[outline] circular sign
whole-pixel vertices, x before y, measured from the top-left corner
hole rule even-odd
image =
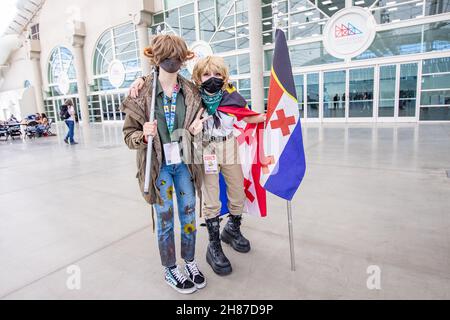
[[[332,55],[338,58],[345,59],[356,57],[368,49],[374,40],[376,33],[376,22],[374,16],[366,9],[359,7],[353,7],[344,9],[336,13],[327,23],[324,30],[324,45],[326,50]]]
[[[195,64],[201,59],[205,57],[213,55],[213,52],[211,47],[207,42],[203,41],[197,41],[192,44],[190,50],[194,52],[195,55],[193,59],[189,60],[186,64],[188,71],[192,74]]]
[[[69,93],[70,87],[70,80],[67,74],[68,73],[63,72],[58,76],[57,83],[57,88],[59,92],[63,95],[67,95]]]
[[[116,88],[120,88],[124,82],[125,78],[125,69],[121,61],[117,60],[113,60],[110,64],[108,70],[108,77],[110,84]]]

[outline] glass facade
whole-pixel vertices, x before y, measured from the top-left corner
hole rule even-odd
[[[278,5],[280,16],[280,28],[286,33],[297,93],[300,116],[306,121],[419,121],[450,120],[450,0],[352,0],[351,5],[367,8],[373,15],[378,26],[375,39],[368,49],[357,57],[345,60],[336,58],[327,52],[323,43],[326,23],[350,2],[343,0],[279,0]],[[251,105],[250,54],[248,0],[162,0],[163,10],[153,15],[152,24],[148,30],[150,36],[156,34],[157,30],[182,36],[190,46],[201,40],[209,44],[214,54],[223,57],[229,68],[232,82]],[[99,38],[93,55],[91,68],[93,81],[90,85],[89,108],[90,121],[106,121],[123,120],[124,115],[118,111],[130,85],[142,73],[136,26],[130,22],[106,30]],[[63,47],[58,47],[52,53],[48,67],[49,87],[45,109],[51,117],[58,118],[57,106],[64,97],[77,98],[76,76],[71,51]],[[264,89],[266,105],[268,94],[273,52],[273,13],[271,0],[261,0]],[[117,89],[108,81],[108,69],[111,61],[119,60],[125,68],[125,82]],[[61,72],[67,73],[70,84],[69,93],[65,95],[58,91],[58,77]],[[181,73],[187,77],[191,76],[185,68]]]
[[[74,101],[74,105],[78,119],[81,119],[80,111],[76,102],[78,95],[77,80],[74,62],[74,57],[71,51],[65,47],[60,46],[53,49],[50,55],[50,58],[48,62],[47,74],[48,78],[48,89],[44,103],[44,109],[47,116],[54,121],[61,121],[59,114],[59,107],[63,104],[66,99],[70,98]],[[63,80],[67,86],[67,92],[62,91],[59,83]]]
[[[91,87],[92,94],[89,99],[89,110],[91,121],[97,122],[102,121],[119,121],[123,120],[125,115],[119,111],[120,104],[124,99],[125,93],[135,79],[142,75],[139,53],[139,45],[137,37],[137,33],[135,25],[131,23],[127,23],[109,29],[102,34],[97,43],[92,65],[94,77],[94,83]],[[121,62],[125,71],[125,79],[120,88],[116,88],[110,83],[108,75],[108,69],[112,61],[117,60]]]
[[[446,121],[450,120],[450,57],[444,58],[423,60],[422,71],[421,91],[420,104],[420,120],[437,120]]]

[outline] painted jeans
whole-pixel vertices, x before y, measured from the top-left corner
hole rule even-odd
[[[157,185],[163,200],[163,205],[155,204],[155,209],[157,216],[157,228],[158,244],[161,258],[161,262],[164,267],[170,267],[176,265],[176,254],[174,236],[174,209],[173,202],[174,192],[176,192],[179,219],[181,230],[181,257],[188,262],[194,260],[195,253],[196,233],[196,219],[195,206],[196,202],[194,182],[185,163],[175,165],[163,165],[157,181]]]

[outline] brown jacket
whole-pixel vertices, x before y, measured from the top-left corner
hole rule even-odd
[[[162,204],[162,199],[158,188],[156,184],[162,164],[162,147],[158,132],[153,140],[152,164],[151,175],[151,182],[148,195],[144,194],[144,188],[145,172],[147,152],[147,145],[144,141],[143,130],[144,123],[149,121],[149,107],[151,103],[152,88],[153,76],[148,76],[142,89],[140,90],[137,98],[126,97],[120,108],[126,115],[123,128],[124,140],[128,147],[133,150],[137,150],[137,173],[136,175],[142,195],[149,204]],[[185,100],[186,110],[185,119],[183,128],[187,130],[194,120],[196,115],[202,106],[202,101],[198,90],[193,83],[179,75],[178,80],[183,90]],[[197,164],[187,164],[189,170],[194,182],[195,188],[200,198],[201,196],[201,173],[202,167]],[[192,147],[193,140],[189,133],[183,136],[183,153],[192,155],[194,150]]]

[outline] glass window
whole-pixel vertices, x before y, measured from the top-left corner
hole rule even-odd
[[[444,21],[446,22],[441,22],[424,25],[424,29],[423,38],[424,39],[423,48],[425,52],[439,51],[448,50],[450,49],[450,21]]]
[[[214,53],[221,53],[236,50],[236,43],[235,39],[231,39],[233,40],[229,40],[220,42],[211,43],[211,46]]]
[[[345,4],[346,0],[334,0],[332,1],[317,1],[317,6],[320,10],[326,14],[331,17],[333,15],[337,12],[345,7]]]
[[[421,105],[429,105],[433,106],[442,105],[450,105],[450,89],[446,90],[440,90],[426,91],[422,91],[421,100]]]
[[[439,73],[450,72],[450,57],[445,57],[447,58],[441,58],[424,60],[423,63],[423,68],[422,73],[425,74]]]
[[[64,47],[56,47],[51,53],[49,62],[48,67],[48,79],[50,90],[50,96],[58,96],[66,94],[66,92],[61,92],[59,88],[58,83],[61,77],[66,77],[69,81],[69,94],[76,94],[77,92],[76,73],[74,63],[74,59],[73,55],[70,50]]]
[[[323,118],[345,118],[345,102],[346,80],[346,71],[344,70],[342,71],[324,72],[324,81],[323,104]]]
[[[382,24],[396,22],[398,21],[412,19],[423,16],[423,0],[399,0],[395,1],[385,0],[381,0],[375,4],[375,10],[373,10],[373,14],[378,24]]]
[[[179,15],[179,11],[178,9],[174,9],[174,10],[167,11],[165,14],[165,22],[176,34],[180,34],[180,26]]]
[[[199,7],[199,11],[200,10],[208,9],[214,7],[214,0],[198,0]]]
[[[450,12],[450,0],[426,0],[425,5],[425,14],[428,15],[434,15],[443,13]]]
[[[378,117],[394,117],[395,113],[395,102],[396,74],[396,65],[390,65],[386,66],[380,66],[380,78],[379,101],[379,106]]]
[[[273,58],[273,50],[265,50],[264,53],[264,70],[267,71],[271,71]]]
[[[209,10],[205,11],[199,13],[200,35],[202,40],[209,42],[211,38],[216,30],[215,19],[215,12],[214,8]]]
[[[445,73],[447,74],[440,74],[424,75],[422,78],[422,90],[435,89],[450,88],[450,73]]]
[[[194,5],[195,4],[191,3],[184,6],[180,7],[180,15],[183,16],[187,15],[195,13],[194,12]]]
[[[450,120],[450,57],[445,58],[440,58],[424,60],[422,66],[423,66],[422,71],[423,74],[422,79],[422,87],[420,103],[421,103],[420,116],[420,120]]]
[[[307,103],[308,113],[307,111],[308,118],[318,118],[319,116],[319,76],[318,72],[313,74],[308,74],[307,77]]]
[[[367,8],[373,5],[377,0],[353,0],[353,5],[356,6],[366,7]]]
[[[184,4],[192,2],[192,0],[164,0],[164,8],[167,10],[178,7],[179,6],[184,5]],[[207,1],[199,1],[203,3]]]
[[[181,18],[181,35],[182,37],[187,43],[189,45],[196,41],[195,23],[195,19],[194,15],[190,15]]]
[[[373,117],[373,98],[374,76],[374,68],[364,68],[362,69],[351,69],[349,75],[350,79],[349,98],[349,117]]]
[[[353,59],[357,60],[400,55],[418,53],[422,52],[422,26],[415,26],[413,27],[401,28],[385,31],[378,32],[373,43],[367,51]]]
[[[446,121],[450,120],[450,107],[422,107],[420,111],[420,120],[425,121]]]
[[[250,73],[250,59],[249,54],[241,54],[243,55],[238,55],[238,59],[239,73],[240,74]]]
[[[124,88],[128,87],[141,73],[139,49],[139,45],[137,39],[137,32],[133,23],[117,26],[105,31],[97,42],[96,48],[93,59],[94,86],[90,89],[94,91],[98,91],[116,89],[109,83],[108,76],[108,69],[110,64],[113,60],[117,60],[121,61],[125,69],[125,80],[121,87]]]
[[[236,56],[230,56],[228,57],[224,57],[224,60],[228,67],[229,67],[229,71],[230,75],[237,75],[238,73],[237,67]]]
[[[304,75],[295,75],[294,78],[299,108],[300,117],[304,118]]]
[[[338,62],[343,61],[336,58],[327,53],[324,47],[322,42],[315,42],[311,43],[293,46],[290,47],[290,56],[293,68],[298,67],[324,64]]]
[[[417,77],[418,67],[416,63],[412,64],[405,64],[401,65],[400,70],[400,82],[399,105],[399,117],[414,117],[416,112],[416,103],[417,81]]]

